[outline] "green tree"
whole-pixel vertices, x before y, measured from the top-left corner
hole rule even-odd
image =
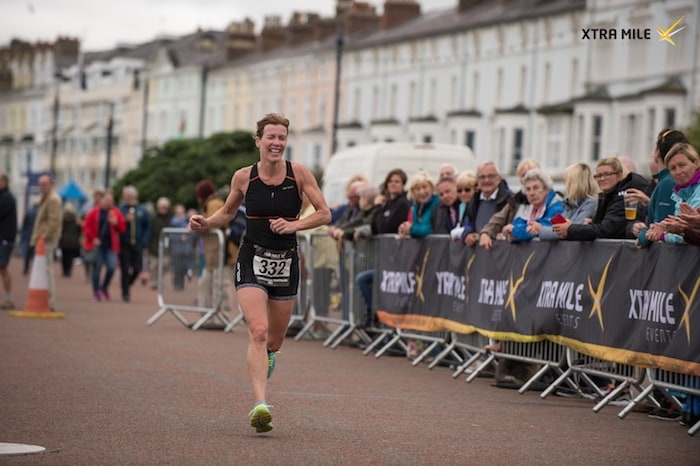
[[[685,133],[690,143],[696,150],[700,150],[700,112],[694,112],[693,117],[693,121],[690,126]]]
[[[149,148],[136,168],[128,172],[116,182],[112,189],[116,200],[120,198],[122,188],[127,185],[133,185],[139,190],[139,201],[155,203],[160,196],[168,197],[174,203],[183,203],[187,208],[196,207],[195,188],[198,182],[204,179],[211,179],[218,188],[228,187],[232,176],[237,169],[255,162],[258,157],[252,133],[241,131],[226,133],[217,133],[206,139],[172,140],[161,146]]]

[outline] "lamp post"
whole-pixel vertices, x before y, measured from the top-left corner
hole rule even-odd
[[[109,107],[109,113],[107,126],[106,143],[106,154],[105,177],[105,182],[104,187],[106,191],[109,190],[111,173],[111,157],[112,147],[113,131],[114,109],[114,102],[110,102]]]
[[[53,116],[53,125],[51,135],[50,169],[51,176],[55,178],[56,174],[56,161],[58,145],[58,135],[59,113],[59,109],[60,105],[59,96],[60,81],[62,77],[61,71],[57,68],[54,74],[55,82],[55,92],[52,112]]]
[[[341,69],[344,44],[344,31],[343,22],[339,21],[337,29],[336,44],[336,72],[334,88],[334,108],[332,133],[331,154],[335,153],[338,145],[337,136],[339,121],[340,90],[341,80]]]
[[[26,134],[20,142],[20,146],[24,148],[26,153],[26,175],[27,179],[25,189],[24,212],[27,212],[29,205],[29,200],[31,192],[32,166],[32,146],[34,142],[34,136],[30,134]]]

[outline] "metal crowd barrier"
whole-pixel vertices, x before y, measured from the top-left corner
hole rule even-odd
[[[308,335],[315,339],[324,339],[324,346],[328,346],[335,338],[341,329],[349,325],[349,321],[333,314],[338,313],[331,310],[332,285],[335,277],[337,277],[339,264],[339,253],[335,240],[324,231],[301,235],[307,247],[303,250],[305,267],[310,273],[309,279],[306,283],[306,292],[308,299],[304,304],[308,309],[306,325],[294,336],[297,341]],[[334,331],[330,324],[336,326]]]
[[[468,369],[475,370],[480,364],[472,368],[480,359],[486,360],[488,353],[485,347],[489,342],[488,338],[478,333],[464,334],[453,333],[450,344],[446,350],[450,347],[460,349],[465,352],[466,356],[461,365],[457,366],[451,377],[456,378]]]
[[[219,230],[198,234],[194,234],[186,228],[168,228],[162,230],[159,237],[158,270],[158,294],[157,299],[160,309],[148,319],[147,325],[150,326],[167,313],[171,313],[176,319],[186,327],[196,330],[214,318],[224,326],[229,325],[229,320],[222,311],[223,288],[224,246],[224,234]],[[212,293],[210,306],[201,305],[196,299],[201,282],[198,272],[199,265],[196,260],[197,240],[204,235],[216,235],[221,254],[215,272],[211,278],[214,282],[212,288],[220,291]],[[181,314],[184,312],[193,312],[201,315],[194,323],[189,321]]]
[[[653,391],[657,389],[664,390],[666,395],[677,407],[682,408],[682,404],[671,392],[680,392],[689,395],[700,396],[700,376],[695,376],[658,369],[651,368],[646,370],[648,377],[649,384],[618,414],[618,418],[622,419],[633,410],[636,405],[642,402],[645,398],[649,398],[652,402],[656,403],[652,395]],[[691,426],[688,431],[688,435],[695,435],[700,429],[700,421]]]
[[[539,395],[544,399],[563,382],[573,376],[579,380],[574,389],[581,396],[585,396],[581,389],[583,383],[591,390],[594,397],[601,400],[592,409],[596,413],[630,387],[634,387],[641,392],[641,386],[647,373],[644,369],[633,366],[611,362],[589,356],[567,348],[566,351],[567,369],[548,387]],[[618,382],[613,390],[603,390],[590,377],[598,377],[606,380]]]
[[[472,382],[480,372],[493,363],[502,360],[509,360],[540,365],[539,369],[518,389],[519,393],[524,393],[550,370],[552,370],[561,376],[565,372],[562,368],[566,362],[566,347],[547,340],[531,343],[502,340],[491,340],[491,344],[500,346],[500,351],[489,351],[486,359],[467,377],[466,382]],[[563,378],[573,389],[576,385],[568,376]]]

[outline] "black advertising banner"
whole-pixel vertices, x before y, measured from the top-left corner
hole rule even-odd
[[[535,242],[515,245],[497,241],[492,251],[467,248],[441,237],[430,237],[420,240],[400,240],[381,237],[376,287],[378,315],[384,323],[398,327],[426,331],[478,332],[494,338],[528,342],[549,339],[595,357],[622,363],[700,375],[700,295],[700,248],[690,246],[658,244],[647,250],[637,250],[630,242]]]

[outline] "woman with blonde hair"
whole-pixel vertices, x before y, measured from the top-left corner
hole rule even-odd
[[[439,203],[439,196],[435,194],[435,186],[429,174],[423,170],[419,170],[410,179],[409,186],[408,199],[413,202],[413,206],[409,213],[409,218],[404,222],[400,224],[398,232],[400,237],[423,237],[432,233],[431,217],[433,211]]]
[[[668,168],[675,183],[671,197],[675,206],[674,215],[691,212],[700,207],[700,158],[696,150],[689,143],[678,143],[673,146],[664,159],[665,164]],[[673,218],[651,225],[646,234],[646,239],[650,241],[663,241],[669,243],[684,243],[683,231],[672,227],[676,224]]]
[[[627,237],[627,223],[624,210],[624,201],[625,189],[634,188],[644,191],[648,188],[649,182],[640,177],[634,176],[623,165],[617,157],[603,158],[597,163],[596,172],[593,176],[597,183],[600,190],[598,206],[591,222],[584,224],[574,224],[570,218],[563,223],[553,225],[552,229],[561,239],[578,240],[593,240],[597,238],[616,238],[621,239]]]

